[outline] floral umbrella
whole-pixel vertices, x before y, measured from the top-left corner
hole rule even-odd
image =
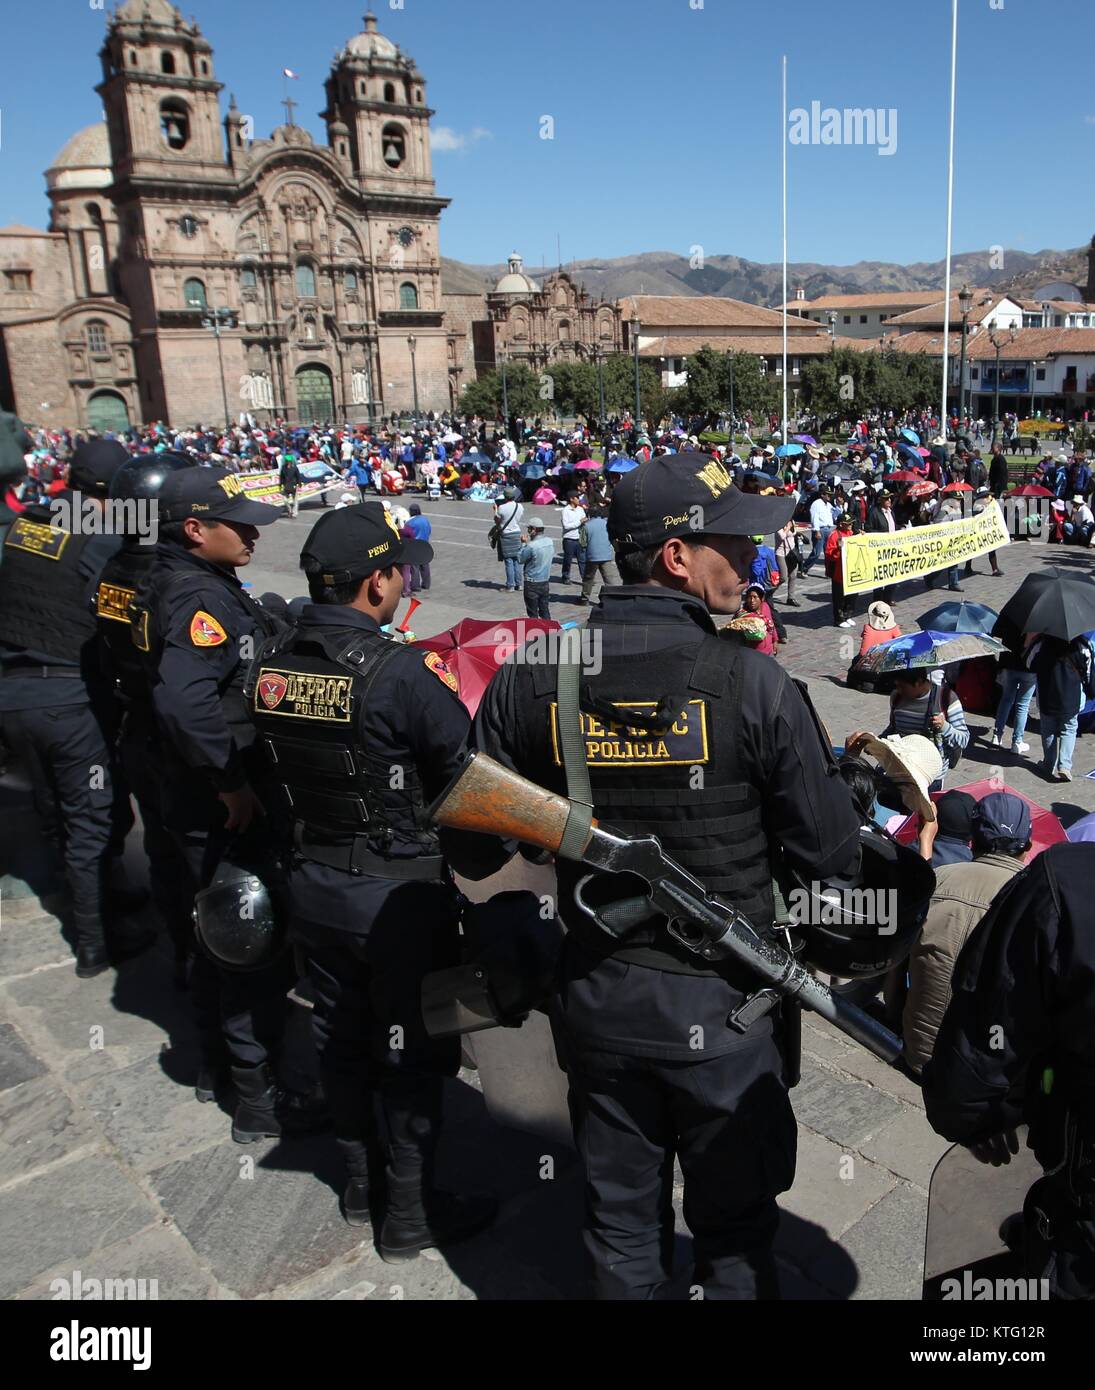
[[[929,630],[906,635],[878,644],[856,659],[853,669],[865,673],[877,674],[915,669],[928,670],[975,658],[1000,655],[1006,650],[1003,642],[990,636],[977,633],[959,633]]]

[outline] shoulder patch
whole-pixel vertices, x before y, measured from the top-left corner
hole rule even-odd
[[[221,624],[210,614],[203,610],[199,610],[193,617],[189,626],[189,636],[194,645],[200,647],[212,647],[221,645],[228,640],[228,636]]]
[[[425,654],[424,665],[435,675],[455,694],[459,694],[459,688],[457,676],[449,668],[443,659],[438,653],[431,651]]]

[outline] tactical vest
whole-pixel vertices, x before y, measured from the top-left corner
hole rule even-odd
[[[138,589],[149,575],[155,560],[155,547],[136,544],[126,544],[108,561],[101,574],[95,597],[95,612],[100,640],[108,650],[111,673],[117,677],[123,696],[130,705],[147,704],[150,700],[150,688],[142,656],[133,641],[130,607]]]
[[[80,571],[80,556],[93,536],[73,534],[50,526],[51,513],[47,505],[30,505],[14,520],[3,542],[3,561],[0,565],[0,639],[8,647],[41,653],[55,661],[80,667],[97,629],[87,605],[88,576]]]
[[[363,724],[370,697],[381,676],[402,651],[401,646],[378,635],[333,626],[292,628],[264,645],[251,666],[246,685],[249,713],[274,766],[274,780],[280,784],[284,810],[294,821],[294,845],[302,857],[353,873],[400,879],[440,880],[444,872],[436,831],[430,825],[417,768],[409,757],[393,774],[393,755],[373,752]]]
[[[131,638],[149,688],[158,682],[164,643],[161,616],[168,597],[178,590],[194,586],[196,571],[154,565],[129,604]],[[250,748],[255,741],[255,729],[248,715],[244,688],[248,665],[242,658],[219,686],[221,707],[236,746],[241,749]],[[213,579],[221,584],[240,613],[240,626],[233,624],[229,636],[236,639],[248,632],[254,633],[256,649],[267,638],[279,631],[280,624],[226,575],[203,569],[200,577]]]
[[[761,821],[761,791],[744,778],[740,748],[741,654],[736,645],[709,635],[699,647],[636,655],[606,656],[600,675],[580,682],[580,709],[596,820],[626,836],[656,835],[666,852],[713,892],[726,897],[760,928],[773,921],[773,894],[768,842]],[[660,917],[638,926],[612,954],[679,973],[715,974],[670,938]],[[593,949],[604,953],[609,940],[575,907],[563,914],[568,928]],[[586,867],[560,859],[556,862],[560,889],[566,902]],[[532,667],[535,694],[556,694],[557,667]],[[549,733],[555,765],[562,766],[555,699],[548,705]]]

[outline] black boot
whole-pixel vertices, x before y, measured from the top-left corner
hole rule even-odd
[[[473,1236],[491,1223],[496,1215],[498,1203],[492,1198],[466,1197],[439,1191],[425,1192],[421,1174],[400,1175],[388,1168],[388,1203],[378,1245],[381,1258],[389,1264],[412,1260],[423,1250],[456,1242]]]
[[[237,1092],[238,1102],[233,1121],[232,1136],[237,1143],[249,1143],[266,1138],[295,1137],[318,1132],[328,1127],[330,1120],[325,1105],[318,1104],[316,1098],[281,1092],[275,1082],[272,1070],[266,1063],[255,1067],[231,1067],[231,1076]]]
[[[76,967],[75,974],[82,979],[92,978],[106,971],[110,965],[101,916],[97,913],[87,913],[75,912],[74,921],[77,940]]]
[[[209,1103],[216,1100],[218,1092],[224,1089],[229,1079],[229,1068],[223,1057],[212,1058],[202,1055],[195,1085],[195,1099],[201,1103]]]
[[[337,1140],[346,1167],[348,1179],[343,1195],[341,1207],[343,1216],[347,1223],[354,1226],[369,1225],[372,1221],[371,1203],[376,1198],[378,1183],[375,1178],[384,1171],[384,1154],[376,1141],[359,1141]]]

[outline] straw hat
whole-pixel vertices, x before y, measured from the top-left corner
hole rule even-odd
[[[888,604],[882,601],[877,601],[870,604],[868,611],[868,626],[877,631],[888,631],[896,626],[896,619],[892,609]]]
[[[922,735],[890,736],[884,739],[870,735],[863,740],[858,750],[875,758],[883,770],[899,789],[907,808],[929,822],[935,822],[936,812],[928,793],[929,786],[941,776],[943,771],[942,755],[933,742]]]

